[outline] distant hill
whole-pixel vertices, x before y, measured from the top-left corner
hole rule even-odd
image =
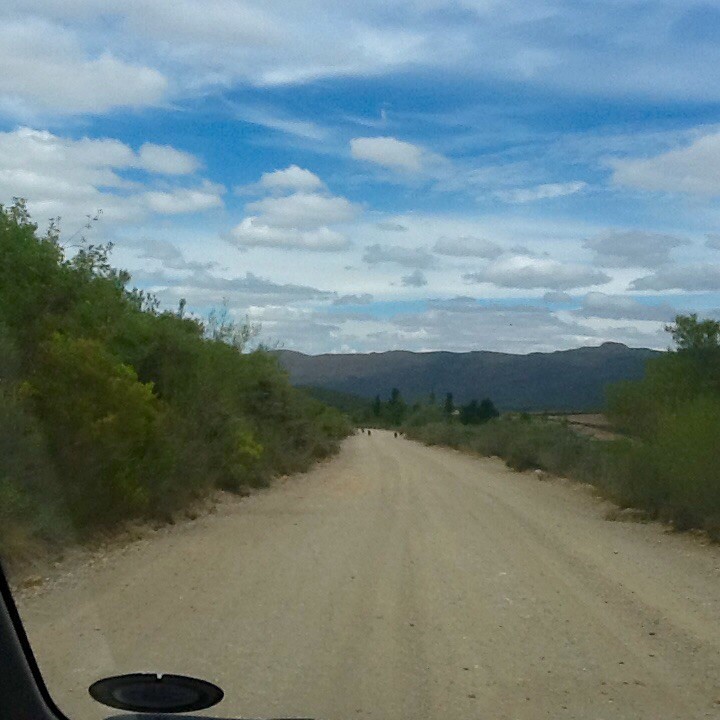
[[[393,387],[397,387],[408,402],[426,398],[432,390],[440,401],[447,392],[452,392],[457,404],[476,398],[490,397],[501,410],[554,411],[587,411],[603,407],[605,386],[609,383],[643,377],[646,360],[660,353],[649,349],[631,348],[619,343],[606,343],[597,347],[584,347],[572,350],[522,355],[483,351],[465,353],[392,351],[383,353],[306,355],[295,351],[283,350],[277,351],[281,363],[289,373],[293,385],[313,386],[369,398],[379,394],[385,399]]]

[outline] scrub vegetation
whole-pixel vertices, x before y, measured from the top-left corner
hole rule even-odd
[[[245,351],[253,328],[230,321],[226,313],[213,313],[206,323],[186,315],[182,301],[176,312],[161,311],[154,297],[129,288],[129,275],[110,266],[108,246],[82,245],[70,258],[63,250],[55,224],[40,235],[21,200],[11,206],[0,209],[0,541],[6,558],[38,544],[66,542],[70,537],[84,538],[131,518],[169,518],[173,512],[216,488],[238,491],[245,487],[266,485],[274,475],[302,470],[336,450],[340,439],[351,431],[349,423],[340,412],[292,387],[273,355],[262,350]]]
[[[639,381],[629,381],[609,386],[607,393],[607,414],[614,426],[626,436],[616,440],[600,440],[579,434],[565,423],[554,421],[544,416],[506,415],[478,426],[464,426],[452,416],[422,424],[405,424],[406,435],[422,442],[469,450],[487,456],[500,456],[515,470],[538,469],[594,485],[622,507],[643,509],[648,516],[670,522],[678,529],[704,529],[714,540],[720,540],[720,359],[720,323],[691,316],[680,316],[667,328],[678,347],[648,361],[645,377]]]

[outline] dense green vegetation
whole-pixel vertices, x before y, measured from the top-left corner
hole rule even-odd
[[[695,315],[681,316],[669,328],[678,349],[649,360],[644,380],[615,384],[608,389],[608,415],[618,429],[627,434],[625,440],[603,441],[579,435],[569,427],[540,416],[506,416],[477,427],[467,427],[455,422],[437,421],[406,426],[407,435],[429,444],[440,444],[504,458],[509,466],[519,470],[536,468],[594,484],[623,507],[642,508],[650,515],[673,523],[678,529],[701,528],[720,541],[720,340],[720,323],[711,320],[699,321]]]
[[[343,415],[291,386],[273,355],[262,351],[241,352],[250,333],[247,326],[234,324],[221,312],[205,323],[184,314],[184,302],[176,312],[161,312],[156,301],[137,290],[128,290],[129,275],[110,266],[108,246],[84,246],[70,258],[62,250],[54,224],[41,236],[21,201],[0,210],[0,541],[6,554],[33,543],[65,541],[71,533],[82,537],[131,517],[169,517],[172,512],[213,488],[237,489],[265,485],[274,474],[303,470],[315,460],[331,454],[351,428]]]

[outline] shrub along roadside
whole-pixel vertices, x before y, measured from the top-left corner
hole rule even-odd
[[[407,436],[430,445],[441,445],[474,452],[484,456],[500,456],[513,469],[520,471],[536,468],[581,482],[591,483],[604,495],[622,507],[638,508],[647,512],[650,517],[673,523],[677,529],[699,528],[707,531],[712,539],[720,542],[720,494],[718,484],[720,457],[716,436],[720,421],[720,404],[703,399],[665,415],[653,442],[640,442],[628,439],[604,441],[581,435],[560,423],[537,418],[502,417],[475,428],[444,422],[406,428]]]
[[[136,290],[126,290],[131,277],[109,265],[109,247],[84,246],[72,259],[65,256],[54,227],[40,236],[21,201],[0,210],[0,496],[0,556],[6,561],[16,559],[38,545],[58,545],[107,531],[130,518],[169,518],[172,513],[215,488],[232,489],[266,485],[273,475],[305,470],[315,461],[332,453],[351,428],[345,416],[293,387],[275,358],[265,351],[242,352],[249,328],[216,319],[208,325],[184,315],[184,304],[175,312],[161,312],[153,299]]]

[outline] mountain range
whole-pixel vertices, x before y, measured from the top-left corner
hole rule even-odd
[[[281,365],[287,370],[293,385],[318,387],[369,398],[379,395],[385,400],[393,388],[398,388],[406,401],[412,402],[426,398],[433,392],[441,402],[446,393],[452,393],[456,404],[489,396],[501,410],[542,411],[589,411],[602,409],[606,385],[617,381],[640,379],[643,375],[646,362],[660,352],[644,348],[631,348],[623,344],[608,342],[599,346],[544,353],[537,352],[523,355],[485,351],[477,351],[462,353],[393,351],[373,353],[308,355],[290,350],[277,350]]]

